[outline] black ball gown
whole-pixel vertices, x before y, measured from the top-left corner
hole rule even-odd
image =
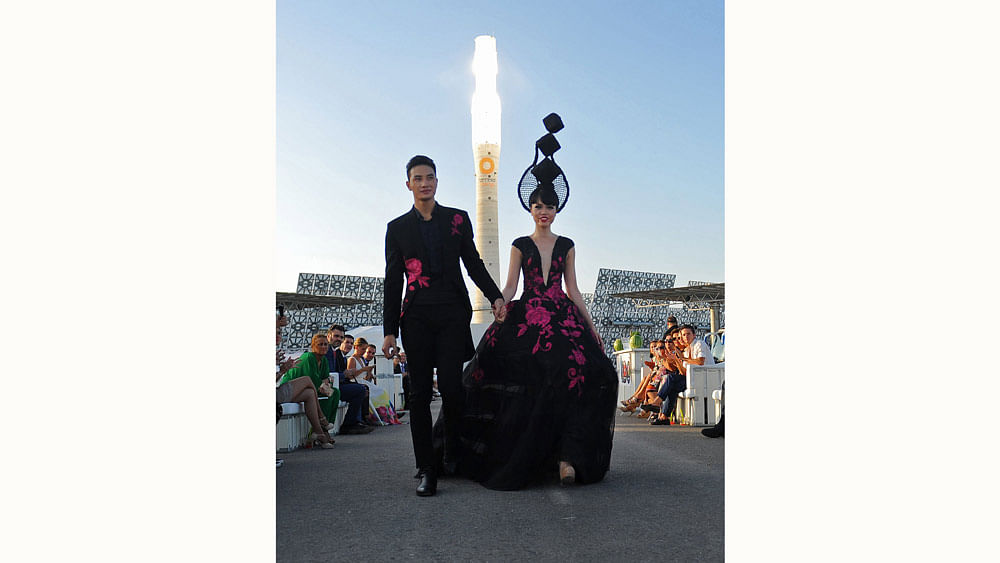
[[[553,249],[548,281],[542,279],[541,254],[530,237],[521,237],[512,242],[521,252],[524,289],[521,299],[510,302],[504,323],[494,323],[484,335],[463,374],[465,397],[458,450],[456,454],[459,472],[494,490],[513,490],[557,476],[558,461],[567,461],[575,467],[577,483],[599,482],[610,468],[618,380],[615,368],[594,337],[578,309],[561,288],[567,253],[574,246],[571,239],[559,236]],[[441,437],[443,421],[439,418],[435,434]]]

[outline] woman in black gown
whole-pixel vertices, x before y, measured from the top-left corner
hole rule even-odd
[[[534,234],[514,240],[506,285],[502,292],[508,309],[504,323],[493,323],[480,341],[476,355],[464,370],[465,407],[461,424],[459,460],[455,460],[458,471],[492,489],[511,490],[542,480],[558,471],[561,484],[600,482],[610,465],[618,379],[576,284],[574,242],[550,231],[560,203],[552,188],[541,187],[527,198],[535,227]],[[525,289],[520,300],[512,301],[522,273]]]

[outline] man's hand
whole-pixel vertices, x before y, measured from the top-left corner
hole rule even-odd
[[[391,358],[396,351],[396,340],[395,335],[386,335],[383,342],[382,351],[386,359]]]
[[[492,307],[492,311],[496,321],[501,323],[504,322],[506,315],[506,306],[505,302],[503,298],[499,298],[494,301]]]

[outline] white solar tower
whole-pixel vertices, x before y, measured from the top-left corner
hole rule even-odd
[[[494,36],[483,35],[475,37],[475,51],[473,65],[476,85],[471,104],[472,141],[476,180],[476,245],[488,271],[496,284],[502,286],[500,278],[497,187],[497,168],[500,152],[501,130],[501,111],[500,100],[496,90],[497,62],[496,42]],[[473,324],[492,321],[490,305],[480,291],[473,289]]]

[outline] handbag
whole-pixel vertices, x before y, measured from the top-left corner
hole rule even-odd
[[[324,380],[320,386],[318,392],[323,395],[328,397],[333,394],[333,388],[329,380]]]

